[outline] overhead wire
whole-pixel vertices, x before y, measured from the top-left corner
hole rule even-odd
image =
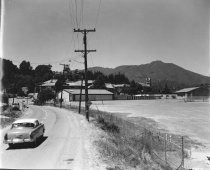
[[[102,1],[100,0],[99,1],[99,3],[97,12],[96,16],[95,29],[97,26],[100,14]]]
[[[91,53],[90,54],[91,61],[92,63],[92,67],[95,67],[93,60],[93,57]]]
[[[84,0],[81,0],[80,14],[80,26],[84,27]]]
[[[78,7],[77,0],[74,1],[74,5],[73,2],[73,0],[69,0],[69,1],[67,5],[69,7],[70,21],[72,25],[73,28],[77,27],[78,28],[79,28],[78,15]],[[63,62],[70,59],[77,63],[83,64],[83,63],[74,59],[71,58],[73,57],[65,57],[63,58],[58,60],[47,62],[30,62],[31,65],[36,65],[55,64],[61,62]],[[70,43],[74,44],[71,46],[71,50],[73,48],[75,49],[78,44],[78,48],[79,46],[79,41],[78,32],[76,35],[76,41],[75,38],[75,34],[72,34],[72,37]],[[80,22],[83,26],[84,20],[83,22],[84,16],[84,0],[81,0],[80,18]],[[17,60],[12,59],[12,61],[13,61],[19,64],[20,63],[23,61]],[[78,57],[83,57],[82,54]],[[75,11],[73,7],[74,7],[75,4]],[[6,59],[5,56],[4,59]],[[79,56],[74,56],[77,57]],[[74,52],[73,54],[75,54]],[[10,60],[9,58],[8,60]]]
[[[68,4],[70,16],[72,25],[73,25],[73,29],[75,27],[76,23],[74,16],[74,12],[72,8],[73,4],[72,6],[72,0],[67,0],[67,2],[70,2]]]
[[[78,14],[77,16],[78,12],[77,5],[77,0],[75,0],[75,6],[76,18],[76,24],[77,28],[79,28],[78,19]]]

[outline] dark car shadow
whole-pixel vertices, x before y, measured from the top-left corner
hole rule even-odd
[[[42,137],[41,139],[37,140],[37,141],[36,145],[34,145],[31,143],[27,143],[15,144],[14,146],[10,147],[9,146],[6,150],[22,149],[27,149],[36,148],[40,146],[48,137],[46,136]]]

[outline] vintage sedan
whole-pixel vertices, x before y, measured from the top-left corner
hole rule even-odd
[[[35,119],[29,118],[31,119],[20,119],[13,122],[11,127],[5,135],[4,138],[4,143],[9,145],[11,147],[15,145],[13,144],[24,143],[30,143],[34,145],[32,146],[36,146],[37,145],[37,141],[43,137],[45,131],[45,127],[44,124]]]

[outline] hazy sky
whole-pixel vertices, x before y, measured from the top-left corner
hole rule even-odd
[[[88,33],[88,49],[97,49],[97,53],[88,54],[88,66],[115,67],[121,65],[137,65],[149,63],[155,60],[161,60],[168,63],[173,63],[192,71],[206,75],[210,75],[209,54],[209,24],[210,4],[210,0],[76,0],[76,5],[74,0],[4,0],[3,19],[3,57],[7,59],[11,59],[14,63],[19,65],[22,60],[26,60],[32,63],[33,69],[38,64],[49,64],[53,65],[53,70],[62,70],[60,63],[69,63],[72,69],[80,69],[84,66],[76,61],[83,62],[82,54],[78,53],[74,53],[74,49],[83,49],[82,38],[82,33],[73,33],[73,28],[77,28],[77,24],[82,29],[84,28],[91,29],[96,27],[96,33]],[[71,63],[67,62],[71,57]]]

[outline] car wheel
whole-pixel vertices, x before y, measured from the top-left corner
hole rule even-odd
[[[36,147],[37,145],[37,139],[35,139],[35,140],[32,144],[33,147]]]

